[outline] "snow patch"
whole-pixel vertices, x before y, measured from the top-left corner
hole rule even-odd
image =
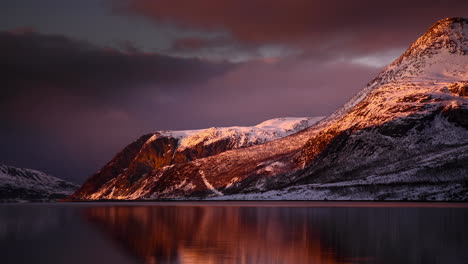
[[[216,194],[221,196],[224,195],[223,193],[219,191],[210,184],[206,178],[204,173],[201,169],[199,172],[199,173],[203,181],[207,188]]]
[[[311,126],[323,118],[324,117],[312,117],[314,118],[302,117],[298,118],[294,117],[287,117],[283,118],[277,118],[265,121],[255,126],[249,127],[238,126],[228,127],[212,127],[207,129],[172,131],[163,131],[155,133],[155,135],[148,140],[150,142],[161,136],[173,137],[179,139],[179,144],[176,151],[182,151],[188,148],[201,144],[208,145],[224,139],[234,139],[235,144],[234,148],[239,148],[264,143],[293,134]]]

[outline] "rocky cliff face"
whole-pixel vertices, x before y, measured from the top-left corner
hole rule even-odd
[[[125,148],[98,172],[87,180],[79,190],[70,199],[112,199],[133,197],[137,198],[147,192],[148,184],[157,182],[157,180],[150,182],[148,178],[155,173],[166,172],[181,164],[196,162],[196,160],[216,155],[230,150],[243,148],[268,142],[297,132],[309,127],[322,118],[279,118],[266,121],[254,127],[235,127],[219,128],[213,127],[208,129],[179,131],[159,131],[152,134],[145,135]],[[157,183],[160,187],[171,189],[177,189],[174,185],[181,185],[177,181],[178,176],[170,177]]]
[[[34,201],[48,201],[65,198],[74,192],[79,187],[72,183],[68,182],[35,170],[14,167],[0,164],[0,202]]]
[[[195,159],[186,154],[181,156],[181,162],[167,163],[168,157],[155,161],[155,154],[142,159],[144,164],[128,171],[140,170],[137,178],[128,173],[110,180],[95,192],[77,193],[75,199],[150,199],[173,198],[270,199],[409,199],[468,200],[468,99],[466,95],[468,76],[468,20],[461,18],[448,18],[436,23],[399,58],[389,66],[343,107],[325,119],[302,131],[264,144],[221,152],[214,145],[209,155],[205,155],[192,144],[188,153],[196,152]],[[167,142],[163,151],[174,152]],[[127,179],[119,184],[118,177]],[[230,143],[219,143],[223,146]]]

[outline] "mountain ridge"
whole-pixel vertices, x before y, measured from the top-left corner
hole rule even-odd
[[[159,131],[146,135],[129,145],[93,176],[89,178],[71,198],[96,192],[100,188],[105,189],[108,195],[112,196],[114,187],[106,189],[106,185],[114,185],[118,188],[128,188],[156,169],[167,170],[177,165],[219,154],[234,149],[243,148],[268,142],[297,132],[319,121],[323,117],[313,118],[277,118],[268,120],[251,127],[230,127],[220,128],[214,127],[206,129],[177,131]]]
[[[48,201],[65,198],[74,192],[79,187],[77,185],[46,174],[42,172],[35,170],[23,168],[18,168],[11,166],[0,164],[0,201],[8,202],[23,201]]]
[[[73,197],[79,199],[198,199],[202,198],[239,199],[246,197],[257,197],[256,199],[359,199],[468,200],[468,187],[464,184],[468,179],[468,155],[466,149],[468,142],[468,100],[466,96],[468,87],[468,57],[466,53],[468,31],[467,18],[448,18],[437,22],[424,34],[414,42],[406,52],[386,68],[360,92],[332,115],[297,133],[266,143],[245,148],[228,150],[217,154],[150,170],[133,182],[122,186],[111,181],[97,192]]]

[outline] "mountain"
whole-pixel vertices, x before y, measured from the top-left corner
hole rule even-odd
[[[468,200],[468,20],[461,18],[449,18],[437,22],[404,53],[372,81],[369,85],[342,108],[322,122],[322,127],[316,135],[309,139],[304,148],[292,158],[303,167],[289,176],[286,183],[282,184],[283,188],[263,193],[253,193],[246,196],[235,196],[230,199],[309,199],[320,200],[325,199],[390,200]]]
[[[310,127],[285,137],[262,144],[241,148],[212,152],[208,155],[200,155],[201,150],[184,152],[197,154],[195,159],[188,155],[182,155],[182,159],[169,158],[178,141],[172,137],[159,137],[169,149],[159,148],[157,153],[169,153],[167,157],[162,154],[144,156],[151,157],[162,155],[164,162],[134,162],[130,160],[146,160],[139,157],[138,152],[148,153],[146,141],[153,135],[147,135],[130,145],[105,167],[103,176],[93,180],[94,176],[88,181],[94,188],[82,187],[72,199],[200,199],[300,199],[419,200],[468,200],[468,18],[447,18],[437,22],[407,50],[338,111]]]
[[[436,23],[404,53],[373,80],[365,90],[335,115],[324,121],[328,124],[315,137],[310,139],[305,148],[294,157],[302,163],[304,169],[292,175],[296,184],[310,184],[302,194],[296,193],[296,197],[301,196],[337,199],[365,199],[369,197],[376,199],[457,200],[468,200],[468,43],[468,20],[463,18],[447,18]]]
[[[23,201],[47,201],[65,198],[74,192],[79,186],[71,183],[35,170],[14,167],[0,164],[0,202]]]
[[[317,117],[313,118],[279,118],[268,120],[252,127],[214,127],[206,129],[178,131],[160,131],[145,135],[129,145],[119,153],[99,171],[87,180],[70,199],[97,199],[122,197],[121,191],[126,190],[135,197],[143,194],[145,190],[139,189],[135,186],[145,186],[151,182],[147,179],[154,171],[165,171],[180,164],[193,162],[199,159],[216,155],[230,150],[243,148],[264,143],[290,135],[311,126],[324,117]]]

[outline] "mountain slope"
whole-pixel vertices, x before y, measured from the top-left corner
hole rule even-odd
[[[437,22],[398,59],[388,67],[345,107],[324,121],[324,128],[307,142],[303,150],[293,157],[301,162],[303,169],[291,174],[283,189],[261,194],[253,194],[246,197],[236,196],[230,199],[365,199],[468,200],[468,38],[468,19],[450,18]]]
[[[468,161],[468,38],[468,20],[460,18],[448,18],[436,23],[399,58],[382,72],[371,84],[365,99],[359,102],[344,115],[329,122],[328,126],[308,142],[307,147],[295,157],[302,161],[305,169],[293,176],[300,179],[300,183],[333,184],[335,189],[345,185],[349,194],[359,194],[359,200],[367,196],[382,199],[467,199]],[[378,189],[374,195],[361,191],[367,189]],[[402,185],[411,186],[411,193],[406,193]],[[322,144],[327,146],[321,149],[316,146]],[[352,186],[356,187],[354,192]]]
[[[101,170],[87,180],[79,190],[70,199],[79,199],[116,198],[124,190],[141,194],[141,190],[134,190],[135,187],[142,183],[142,179],[146,179],[152,172],[169,169],[176,165],[219,154],[229,150],[243,148],[268,142],[300,131],[319,121],[322,117],[314,118],[280,118],[269,120],[252,127],[232,127],[218,128],[214,127],[206,129],[179,131],[161,131],[146,135],[129,145],[123,150]],[[170,182],[166,187],[173,187]]]
[[[64,181],[60,179],[35,170],[14,167],[0,164],[0,201],[44,201],[64,198],[73,193],[78,187],[78,186],[72,183]]]
[[[77,199],[137,199],[198,198],[242,199],[246,197],[258,199],[413,199],[468,200],[468,97],[468,20],[461,18],[449,18],[437,22],[399,58],[389,66],[343,107],[322,121],[298,133],[260,145],[226,151],[218,154],[159,167],[149,166],[147,171],[135,180],[127,180],[125,186],[111,180],[97,191],[76,195]]]

